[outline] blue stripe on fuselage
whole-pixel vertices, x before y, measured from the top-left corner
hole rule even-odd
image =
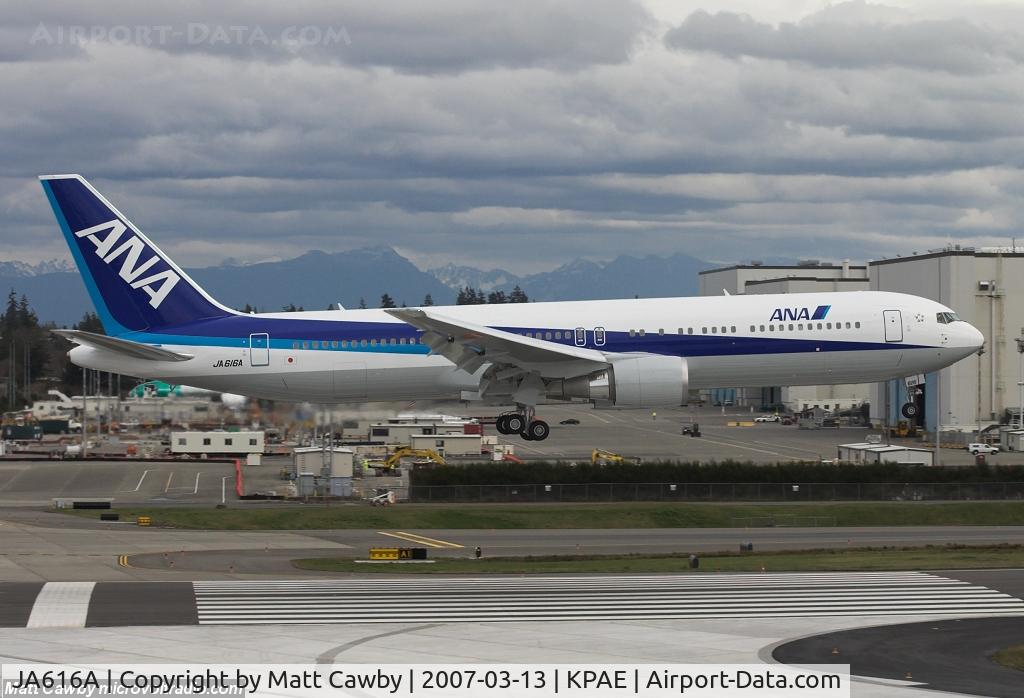
[[[250,334],[269,333],[271,349],[294,350],[313,349],[312,342],[318,342],[317,350],[413,354],[427,354],[429,348],[419,343],[370,345],[371,340],[415,340],[423,333],[407,324],[277,318],[263,318],[252,315],[212,319],[166,329],[160,333],[140,332],[124,335],[125,339],[153,344],[248,348]],[[637,352],[686,357],[838,352],[926,348],[922,345],[809,338],[786,339],[773,337],[725,335],[664,335],[630,336],[628,332],[609,332],[603,346],[594,345],[590,332],[585,348],[624,353]],[[575,346],[573,333],[563,328],[497,328],[514,334],[562,332],[565,340],[548,340],[557,345]],[[340,347],[347,340],[348,346]]]

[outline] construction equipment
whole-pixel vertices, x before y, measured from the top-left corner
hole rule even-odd
[[[641,459],[636,457],[627,457],[604,449],[597,448],[592,451],[591,460],[592,464],[596,465],[619,464],[640,464]]]
[[[393,469],[398,465],[403,458],[415,458],[427,460],[439,465],[446,465],[445,459],[435,451],[430,449],[415,449],[408,447],[404,447],[398,449],[387,458],[381,465],[381,469]]]
[[[379,506],[383,507],[395,504],[396,500],[394,492],[390,490],[382,491],[378,490],[379,494],[369,498],[369,501],[372,506]]]

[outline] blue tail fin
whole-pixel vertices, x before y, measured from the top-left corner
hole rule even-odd
[[[156,330],[204,319],[237,314],[215,301],[86,181],[80,175],[54,175],[41,177],[41,182],[101,320],[108,335],[116,336],[139,331]]]

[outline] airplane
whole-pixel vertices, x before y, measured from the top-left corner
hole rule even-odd
[[[538,404],[581,400],[624,407],[654,408],[686,404],[690,389],[720,387],[841,384],[878,381],[937,371],[980,350],[983,334],[942,304],[913,295],[868,291],[854,292],[610,300],[411,308],[312,311],[248,314],[226,307],[208,294],[79,174],[41,176],[41,183],[103,325],[105,335],[78,330],[54,330],[77,345],[68,354],[78,366],[267,399],[329,403],[420,400],[474,400],[517,407],[496,419],[497,431],[539,441],[549,437],[549,425],[535,415]]]

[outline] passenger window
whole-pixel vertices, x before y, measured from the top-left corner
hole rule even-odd
[[[855,322],[855,328],[860,328],[861,324],[859,321],[857,322]]]
[[[636,334],[634,329],[630,329],[629,331],[629,335],[630,337],[634,337],[635,335]]]
[[[722,328],[721,326],[721,331],[723,334],[728,332],[727,327],[723,326]]]
[[[366,339],[362,339],[360,342],[360,346],[362,347],[366,347],[368,343]]]
[[[693,328],[691,327],[692,328],[687,328],[687,334],[692,335],[693,333]]]
[[[764,325],[760,325],[760,332],[764,332],[765,331],[765,327]]]
[[[799,324],[798,325],[798,329],[799,331],[803,331],[804,327],[802,323],[801,323]]]
[[[851,327],[851,323],[849,322],[847,322],[845,323],[846,329],[850,329]]]
[[[702,327],[702,334],[707,334],[708,332],[706,327]]]
[[[794,326],[793,324],[789,324],[789,330],[792,331],[794,330]]]
[[[823,329],[823,324],[819,322],[817,326],[818,331]]]
[[[755,326],[756,325],[750,325],[750,332],[752,333],[756,331]]]
[[[312,341],[312,348],[314,349],[318,349],[319,347],[319,341],[314,341],[316,340]]]
[[[300,344],[298,341],[294,341],[292,344],[292,348],[294,349],[298,349],[300,348]]]
[[[659,328],[658,332],[659,336],[663,336],[665,334],[665,330],[663,328]]]
[[[638,333],[640,337],[644,337],[645,335],[645,331],[644,329],[640,329],[638,332]]]
[[[604,345],[606,340],[605,331],[604,327],[595,327],[594,332],[594,341],[595,345],[600,346]]]
[[[768,327],[768,331],[770,332],[774,332],[774,325],[769,325]]]
[[[737,331],[737,330],[736,326],[731,326],[731,330],[729,330],[733,333],[736,333]]]
[[[302,348],[304,349],[308,349],[309,347],[309,342],[307,341],[303,341],[302,344]]]
[[[574,340],[576,345],[579,346],[584,346],[586,343],[586,330],[583,328],[575,328]]]
[[[827,329],[832,329],[832,323],[830,322],[825,324]]]
[[[562,332],[557,330],[554,334],[554,338],[557,340],[561,340],[562,338]]]
[[[712,332],[713,334],[717,334],[717,327],[712,327]]]
[[[332,348],[338,348],[339,344],[340,343],[336,340],[332,340],[331,345]]]
[[[545,334],[544,338],[547,340],[551,340],[552,338],[552,334],[549,330],[549,332],[545,332]]]
[[[397,340],[395,338],[391,338],[390,340],[390,344],[392,345],[396,345],[397,344]]]

